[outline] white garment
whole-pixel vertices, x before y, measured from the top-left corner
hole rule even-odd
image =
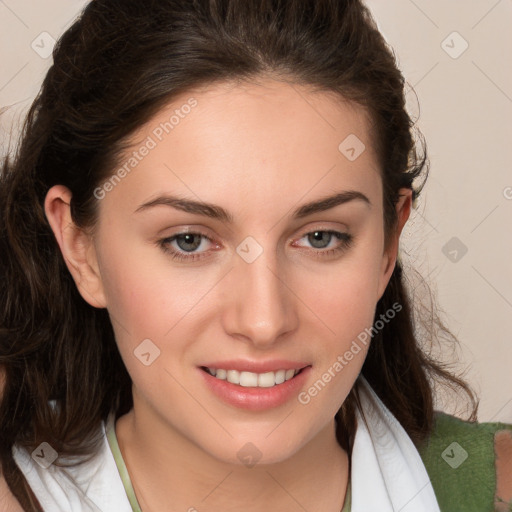
[[[431,482],[420,455],[412,441],[397,420],[378,397],[364,377],[360,375],[358,380],[363,412],[369,427],[368,430],[356,407],[357,424],[358,424],[353,446],[351,461],[352,465],[352,503],[351,512],[440,512]]]
[[[13,449],[13,455],[16,463],[23,473],[45,512],[132,512],[128,499],[106,436],[105,436],[100,450],[92,460],[75,468],[60,468],[52,464],[46,470],[34,460],[29,452],[16,446]],[[105,434],[105,426],[102,422],[101,431]]]
[[[352,472],[351,476],[352,498],[351,512],[440,512],[431,483],[418,451],[402,427],[377,396],[361,374],[358,380],[362,406],[368,427],[357,410],[357,429],[352,452]],[[46,512],[132,512],[106,436],[104,440],[101,450],[95,458],[78,468],[62,469],[52,465],[45,469],[36,462],[27,451],[13,446],[14,458]],[[105,434],[105,424],[101,430]]]

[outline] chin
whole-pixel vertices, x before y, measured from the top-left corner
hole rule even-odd
[[[253,436],[251,440],[245,436],[239,439],[230,439],[223,448],[217,445],[212,450],[208,450],[212,457],[227,464],[243,466],[250,468],[256,465],[268,465],[281,463],[291,458],[300,449],[302,445],[298,440],[295,445],[289,438],[285,439],[277,436],[272,440],[268,439],[268,433],[266,432],[258,436]]]

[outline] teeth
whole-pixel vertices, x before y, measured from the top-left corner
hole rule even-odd
[[[236,384],[240,384],[240,372],[239,372],[236,370],[227,370],[227,376],[226,380],[231,383]]]
[[[243,387],[257,387],[268,388],[282,383],[291,379],[300,371],[299,369],[279,370],[275,372],[257,373],[244,371],[240,372],[236,370],[217,369],[207,368],[207,371],[213,376],[221,380],[226,380],[231,383],[239,385]]]
[[[244,371],[240,373],[239,384],[244,387],[254,387],[258,386],[258,374]]]
[[[266,372],[268,373],[259,374],[257,380],[257,385],[260,387],[272,387],[277,383],[276,380],[276,373],[272,372]]]
[[[295,374],[295,370],[291,369],[290,370],[286,370],[285,376],[285,380],[288,380],[292,378]]]

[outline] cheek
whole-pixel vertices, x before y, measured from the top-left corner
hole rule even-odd
[[[134,243],[130,246],[118,245],[112,240],[103,253],[101,262],[102,276],[108,308],[120,354],[133,381],[143,394],[159,393],[171,385],[175,394],[179,395],[179,386],[173,386],[168,374],[163,369],[168,369],[176,376],[190,366],[190,359],[193,355],[192,344],[204,336],[204,332],[215,317],[213,309],[219,306],[215,299],[219,278],[219,270],[208,266],[193,269],[177,265],[164,253],[152,246]],[[148,366],[144,366],[144,360],[137,357],[148,352],[149,347],[151,361],[154,354],[159,356]]]
[[[315,312],[323,325],[328,326],[328,330],[323,329],[324,334],[317,337],[318,349],[314,352],[317,359],[315,375],[315,382],[320,381],[319,385],[322,390],[323,383],[327,385],[330,391],[324,394],[320,402],[324,400],[332,404],[326,409],[332,412],[338,409],[348,393],[364,362],[372,338],[367,334],[373,323],[375,308],[375,294],[371,292],[374,287],[372,282],[357,276],[348,275],[336,286],[331,283],[327,294],[318,293],[311,297],[311,303],[315,305]],[[323,326],[313,320],[312,331]]]
[[[212,272],[207,270],[191,270],[184,266],[178,266],[160,249],[154,245],[142,244],[138,241],[122,243],[111,239],[101,254],[101,267],[102,280],[110,314],[123,324],[124,331],[134,338],[149,337],[162,338],[183,318],[195,307],[215,281]]]
[[[334,272],[327,274],[308,287],[308,302],[315,314],[309,322],[307,330],[318,346],[315,352],[316,364],[310,381],[298,397],[298,402],[304,409],[304,413],[315,419],[315,424],[320,425],[332,418],[339,409],[349,393],[361,370],[371,342],[371,332],[377,299],[377,290],[378,272],[374,269],[379,260],[366,252],[366,256],[355,257]]]
[[[382,265],[382,251],[379,244],[369,243],[363,240],[349,253],[337,263],[332,266],[327,266],[314,275],[306,273],[301,279],[303,288],[308,302],[314,310],[341,338],[346,340],[348,336],[358,334],[353,330],[362,329],[371,324],[378,299],[379,287]]]
[[[311,386],[299,398],[300,403],[309,405],[309,411],[325,419],[336,412],[343,402],[360,372],[371,342],[371,333],[378,296],[379,281],[382,265],[382,239],[377,228],[373,234],[355,244],[353,250],[338,263],[314,276],[308,275],[301,276],[308,303],[318,319],[311,317],[311,337],[315,329],[321,329],[322,335],[315,338],[319,348],[315,354],[318,358]]]

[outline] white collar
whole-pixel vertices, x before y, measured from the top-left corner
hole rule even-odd
[[[376,510],[380,512],[441,512],[427,472],[420,455],[412,441],[401,425],[379,398],[364,377],[360,374],[358,381],[361,404],[368,426],[364,422],[360,412],[356,407],[357,427],[351,457],[351,483],[352,501],[351,512],[372,512]]]

